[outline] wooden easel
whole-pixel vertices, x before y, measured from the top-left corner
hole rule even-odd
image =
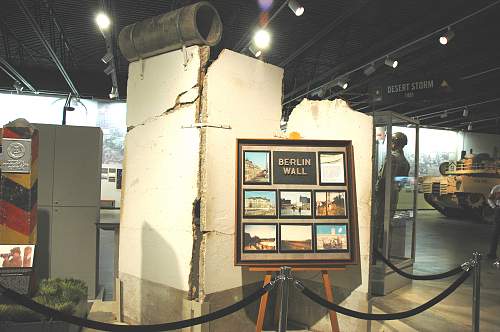
[[[325,291],[326,299],[331,302],[333,302],[333,294],[329,277],[329,271],[346,271],[345,267],[330,268],[308,267],[292,267],[292,272],[313,271],[321,271],[323,284]],[[262,330],[269,296],[268,292],[261,297],[256,325],[256,332],[262,332]],[[271,280],[273,272],[280,272],[280,267],[250,267],[248,271],[255,272],[265,272],[264,281],[264,285],[268,284]],[[329,313],[332,330],[332,332],[338,332],[340,331],[336,312],[330,310]]]

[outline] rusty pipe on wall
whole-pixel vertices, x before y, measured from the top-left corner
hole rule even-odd
[[[209,2],[203,1],[198,3],[134,23],[123,28],[120,33],[118,40],[120,49],[124,57],[130,62],[175,50],[194,45],[202,45],[215,46],[221,41],[223,26],[219,15],[216,9]]]

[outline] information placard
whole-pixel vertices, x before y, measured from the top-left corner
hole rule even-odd
[[[358,264],[359,258],[359,251],[354,166],[353,154],[351,141],[315,140],[264,140],[238,139],[237,144],[236,232],[235,243],[235,264],[242,266],[279,266],[283,265],[298,266],[333,266]]]

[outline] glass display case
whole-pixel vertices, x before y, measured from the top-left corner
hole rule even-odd
[[[418,175],[419,155],[418,145],[419,139],[419,122],[394,112],[384,111],[374,112],[373,177],[372,200],[372,248],[380,253],[400,269],[412,274],[415,257],[415,224],[417,209]],[[371,295],[384,295],[411,282],[411,280],[402,277],[395,273],[379,259],[377,255],[373,255],[370,276]]]

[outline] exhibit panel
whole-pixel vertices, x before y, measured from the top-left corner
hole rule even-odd
[[[373,249],[387,258],[399,268],[409,273],[413,272],[413,265],[415,257],[415,225],[417,206],[419,159],[418,143],[419,125],[418,121],[390,112],[374,112],[374,166],[373,170],[374,182],[372,213],[373,217]],[[374,258],[371,273],[371,292],[375,295],[384,295],[411,282],[397,275],[379,259]]]
[[[352,146],[350,141],[306,140],[255,140],[239,139],[238,144],[237,209],[235,255],[236,265],[264,266],[269,265],[288,265],[297,266],[304,265],[327,266],[357,264],[359,259],[356,198],[354,188],[355,184]]]

